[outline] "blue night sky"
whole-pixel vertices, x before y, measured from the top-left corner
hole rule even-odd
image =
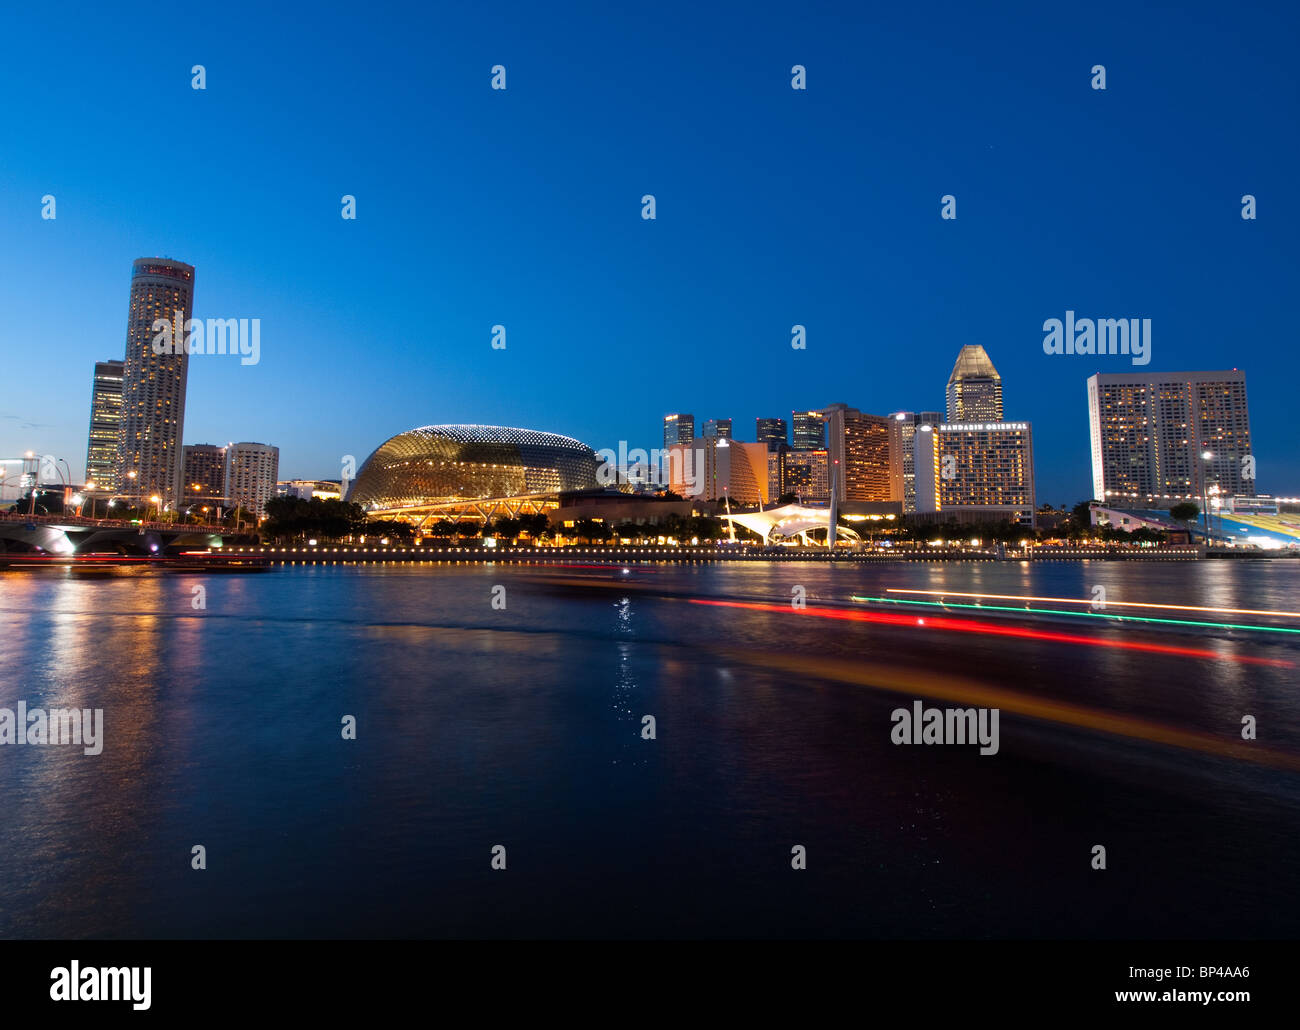
[[[388,436],[416,425],[446,422],[506,423],[574,435],[594,447],[657,446],[664,412],[734,418],[739,438],[753,439],[753,418],[842,401],[874,413],[942,408],[944,384],[962,344],[983,344],[1003,375],[1007,417],[1033,421],[1040,502],[1071,503],[1090,494],[1085,378],[1096,371],[1135,371],[1128,357],[1045,356],[1041,324],[1053,316],[1152,318],[1154,370],[1244,367],[1262,492],[1300,494],[1296,428],[1297,138],[1297,5],[997,4],[981,15],[971,5],[663,4],[624,13],[609,5],[325,5],[33,6],[5,13],[0,38],[0,335],[5,357],[0,406],[0,456],[53,452],[82,474],[93,362],[123,356],[131,260],[161,254],[196,265],[195,317],[261,318],[261,364],[208,355],[191,359],[185,442],[264,441],[281,447],[281,477],[339,477],[341,455],[366,456]],[[808,67],[808,91],[790,89],[792,65]],[[490,90],[491,66],[506,65],[508,90]],[[642,194],[657,196],[658,220],[641,220]],[[956,195],[958,220],[940,220],[942,195]],[[808,350],[791,350],[790,327],[807,326]],[[1258,197],[1258,221],[1239,217],[1245,193]],[[207,91],[191,90],[191,65],[206,65]],[[1092,65],[1106,65],[1107,91],[1090,89]],[[357,221],[340,218],[342,195],[357,196]],[[507,349],[490,348],[492,324],[507,326]],[[57,220],[41,220],[41,196],[57,197]]]

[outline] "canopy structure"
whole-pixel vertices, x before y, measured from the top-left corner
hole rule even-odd
[[[796,504],[790,504],[775,508],[747,513],[724,513],[718,516],[761,535],[766,545],[773,535],[784,537],[799,536],[818,529],[826,530],[829,538],[834,514],[830,508],[814,508]],[[862,539],[855,531],[845,526],[836,526],[836,532],[846,534],[855,539]]]

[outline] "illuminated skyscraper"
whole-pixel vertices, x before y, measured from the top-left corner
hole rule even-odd
[[[804,502],[825,502],[829,500],[829,467],[827,450],[823,449],[797,450],[782,446],[768,454],[770,492],[774,498],[787,493],[794,493]]]
[[[1256,494],[1244,371],[1227,371],[1097,374],[1087,379],[1094,499],[1150,507],[1166,507],[1187,499],[1201,505],[1209,495]]]
[[[96,363],[92,387],[92,398],[86,464],[86,481],[101,490],[117,491],[117,456],[121,419],[123,374],[124,364],[120,359]]]
[[[723,419],[709,419],[705,421],[702,434],[703,437],[711,437],[732,439],[732,418]]]
[[[197,503],[211,507],[222,505],[226,496],[226,448],[209,444],[184,445],[184,485],[185,505]]]
[[[1001,378],[983,347],[978,345],[967,345],[962,348],[947,384],[947,422],[952,423],[997,423],[1003,420],[1003,399]]]
[[[865,414],[842,403],[829,405],[820,413],[826,424],[826,447],[835,484],[835,495],[842,501],[890,501],[892,497],[890,473],[890,439],[889,420],[883,417]]]
[[[663,445],[665,452],[674,446],[691,444],[695,440],[694,425],[694,415],[681,413],[665,415],[663,426]]]
[[[756,418],[756,441],[767,445],[770,451],[777,451],[781,445],[787,445],[787,425],[786,420],[779,418]]]
[[[818,449],[826,447],[824,417],[820,411],[793,411],[792,416],[793,435],[792,444],[795,449]]]
[[[984,514],[999,518],[1011,518],[1032,526],[1036,512],[1031,425],[1027,422],[918,424],[914,437],[915,505],[916,512],[943,512],[951,514]]]
[[[937,426],[944,421],[940,412],[897,412],[889,416],[891,479],[891,499],[903,501],[903,513],[916,512],[914,449],[916,429],[922,425]]]
[[[117,489],[145,497],[160,495],[163,507],[176,505],[182,495],[183,460],[182,443],[188,363],[184,347],[186,325],[192,314],[194,268],[187,264],[162,258],[142,258],[133,263],[122,392],[122,413],[117,452]],[[156,354],[152,343],[159,335],[154,322],[170,323],[173,352]]]

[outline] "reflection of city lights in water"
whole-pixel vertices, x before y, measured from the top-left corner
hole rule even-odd
[[[617,677],[612,704],[614,710],[622,721],[635,722],[637,717],[631,705],[632,693],[637,687],[632,668],[632,656],[633,644],[628,641],[621,641],[616,644],[618,654],[617,667]],[[633,631],[632,622],[632,608],[630,598],[626,597],[615,604],[617,628],[620,635],[631,635]],[[621,750],[626,752],[640,742],[630,733]]]

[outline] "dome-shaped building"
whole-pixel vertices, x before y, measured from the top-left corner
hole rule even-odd
[[[472,425],[429,425],[400,433],[380,445],[362,465],[345,498],[372,511],[399,513],[404,509],[428,509],[459,502],[516,499],[596,488],[597,458],[591,449],[578,440],[555,434],[509,427]]]

